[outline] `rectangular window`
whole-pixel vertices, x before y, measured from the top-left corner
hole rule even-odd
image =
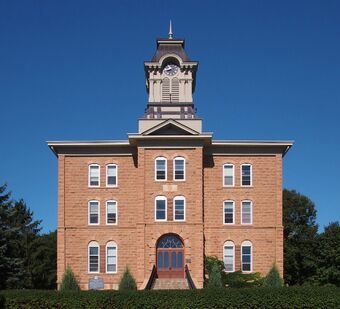
[[[185,201],[184,197],[176,197],[174,200],[174,221],[185,221]]]
[[[107,267],[106,271],[109,273],[113,273],[117,272],[117,251],[115,246],[107,246]]]
[[[117,222],[117,202],[115,201],[107,201],[106,205],[107,207],[107,224],[116,224]]]
[[[99,271],[99,247],[95,246],[90,246],[89,249],[89,272],[93,272],[98,273]]]
[[[223,184],[224,186],[229,187],[234,186],[234,165],[230,164],[225,164],[223,167],[223,179],[224,183]]]
[[[241,247],[242,261],[242,271],[247,272],[251,272],[251,252],[252,248],[253,247],[244,245]]]
[[[173,166],[174,170],[174,180],[185,180],[185,159],[183,158],[176,158],[175,157]]]
[[[166,221],[167,219],[167,203],[166,198],[156,198],[156,202],[155,208],[156,206],[155,213],[156,221]]]
[[[111,165],[107,165],[107,186],[110,187],[116,187],[117,185],[117,166],[112,164]]]
[[[245,164],[241,166],[241,185],[244,186],[252,186],[252,166],[249,164]]]
[[[95,225],[99,224],[99,202],[97,201],[90,201],[89,204],[89,224],[93,224]]]
[[[165,158],[157,158],[155,162],[155,166],[156,174],[155,176],[156,180],[166,180],[166,176],[167,162]]]
[[[241,222],[243,224],[252,224],[252,202],[250,201],[242,201],[241,204],[241,211],[242,215]]]
[[[225,245],[224,248],[224,259],[225,271],[228,272],[233,272],[234,270],[234,246],[232,245]]]
[[[234,202],[232,201],[224,201],[224,224],[234,224]]]
[[[99,165],[90,165],[89,168],[89,186],[92,187],[99,187],[100,185],[100,169]]]

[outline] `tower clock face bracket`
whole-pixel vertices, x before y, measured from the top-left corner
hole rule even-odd
[[[172,63],[168,63],[168,65],[167,63],[163,69],[163,73],[168,76],[173,76],[177,74],[179,70],[179,68],[176,64]]]

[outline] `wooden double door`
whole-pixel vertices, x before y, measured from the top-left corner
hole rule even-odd
[[[177,236],[173,235],[164,235],[159,241],[157,245],[157,254],[156,252],[157,260],[157,274],[159,278],[184,278],[184,250],[182,242]]]

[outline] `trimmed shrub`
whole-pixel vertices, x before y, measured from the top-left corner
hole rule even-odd
[[[299,287],[279,288],[275,289],[271,288],[253,288],[235,289],[231,288],[225,289],[208,289],[196,290],[156,291],[86,291],[62,293],[56,291],[22,290],[0,291],[0,295],[4,295],[6,299],[6,308],[10,309],[14,308],[39,309],[57,309],[80,308],[84,309],[101,308],[196,308],[223,308],[238,309],[242,308],[265,309],[287,309],[296,308],[321,309],[340,308],[340,288],[331,288],[317,287],[309,288]]]
[[[211,271],[209,274],[208,282],[207,283],[206,288],[211,289],[219,289],[223,288],[223,285],[220,270],[217,264],[215,263],[212,267]]]
[[[217,268],[220,275],[221,280],[223,285],[226,280],[226,273],[224,270],[224,262],[220,260],[215,256],[206,256],[205,259],[205,280],[204,284],[206,288],[207,287],[209,279],[211,275],[213,267]]]
[[[271,287],[276,288],[283,287],[284,285],[283,279],[280,276],[277,266],[274,264],[269,272],[265,278],[263,282],[263,286],[266,287]]]
[[[234,288],[235,288],[258,287],[262,285],[264,279],[261,277],[260,273],[252,273],[246,274],[248,273],[242,273],[241,271],[237,271],[237,272],[228,273],[226,274],[224,283],[227,287]]]
[[[79,291],[80,289],[77,281],[70,267],[68,266],[65,271],[64,273],[60,287],[60,291]]]
[[[136,282],[134,278],[127,267],[126,268],[120,281],[119,286],[119,290],[123,290],[121,291],[128,290],[136,290],[137,288]]]

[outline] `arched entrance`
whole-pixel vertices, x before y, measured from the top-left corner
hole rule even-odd
[[[168,234],[161,236],[157,243],[156,251],[157,263],[157,272],[158,278],[184,278],[184,248],[183,243],[180,238],[176,235],[172,234]]]

